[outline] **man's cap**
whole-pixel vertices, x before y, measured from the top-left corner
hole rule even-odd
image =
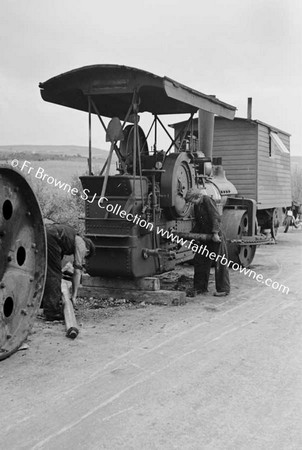
[[[89,254],[88,254],[87,258],[89,258],[95,254],[96,253],[96,249],[95,246],[91,240],[85,237],[83,237],[83,239],[85,243],[87,250],[89,250]]]

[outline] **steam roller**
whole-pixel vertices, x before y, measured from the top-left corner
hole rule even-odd
[[[42,216],[38,202],[28,182],[19,172],[6,165],[0,165],[0,360],[7,358],[19,348],[29,334],[42,298],[46,273],[46,239]]]
[[[268,243],[268,236],[257,233],[256,210],[256,200],[242,197],[228,178],[223,167],[222,156],[213,157],[215,115],[233,121],[237,107],[221,101],[215,96],[204,94],[167,77],[163,77],[133,67],[103,64],[83,67],[58,75],[40,84],[41,96],[45,101],[88,113],[88,174],[81,177],[85,204],[85,234],[95,243],[96,253],[87,264],[88,274],[95,277],[122,278],[132,279],[151,276],[174,269],[177,264],[192,260],[194,256],[193,248],[178,242],[172,234],[189,235],[195,224],[194,209],[186,200],[186,194],[190,188],[195,188],[215,201],[222,219],[222,229],[225,233],[229,251],[229,259],[241,266],[250,266],[256,251],[256,247]],[[99,119],[99,125],[104,129],[106,141],[110,146],[107,159],[100,172],[93,166],[92,149],[92,115]],[[114,151],[117,158],[116,172],[109,171]],[[168,124],[170,117],[175,117],[175,122]]]

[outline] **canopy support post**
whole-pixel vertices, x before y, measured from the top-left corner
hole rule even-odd
[[[88,112],[89,118],[88,116],[89,128],[89,150],[88,165],[88,169],[89,175],[92,175],[92,160],[91,141],[91,98],[89,94],[88,96]]]

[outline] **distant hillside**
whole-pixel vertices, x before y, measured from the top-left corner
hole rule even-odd
[[[71,145],[12,145],[6,146],[0,146],[0,160],[3,155],[20,153],[29,154],[34,154],[36,153],[48,155],[79,156],[87,158],[88,156],[88,147]],[[106,159],[108,155],[108,151],[92,147],[92,156],[96,158]]]
[[[31,173],[34,174],[41,168],[49,175],[68,183],[72,182],[75,175],[79,176],[87,174],[88,166],[88,148],[80,146],[68,146],[13,145],[9,146],[0,146],[0,162],[8,162],[14,159],[21,161],[28,160],[35,170]],[[103,149],[92,148],[92,173],[99,174],[107,158],[109,153]],[[110,168],[110,174],[116,173],[116,164],[117,158],[115,153],[112,158],[112,162]]]

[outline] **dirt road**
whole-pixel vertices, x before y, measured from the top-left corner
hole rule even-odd
[[[302,230],[291,230],[286,234],[280,233],[278,243],[258,249],[252,268],[258,273],[289,288],[289,294],[282,293],[237,272],[231,272],[232,293],[227,298],[196,297],[183,306],[173,307],[148,306],[88,309],[81,306],[77,316],[82,325],[78,338],[73,341],[65,338],[63,323],[50,323],[38,318],[28,342],[29,348],[18,352],[0,364],[1,399],[0,418],[0,449],[136,449],[302,449],[302,321],[301,298],[302,276],[301,265]],[[186,275],[192,275],[192,267],[181,269]]]

